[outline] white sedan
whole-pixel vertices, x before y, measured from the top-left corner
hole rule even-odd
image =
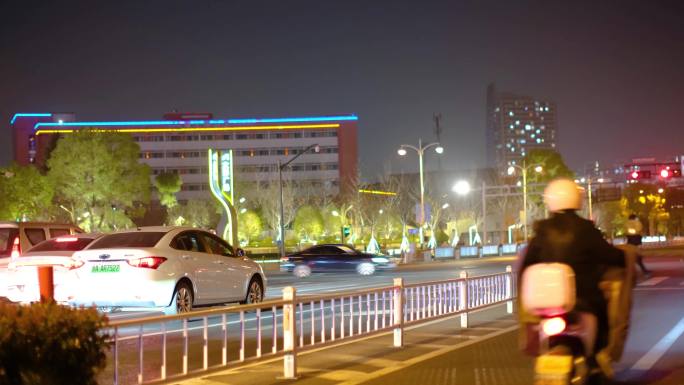
[[[197,305],[219,304],[231,302],[252,303],[263,301],[267,281],[262,269],[257,263],[246,257],[241,249],[235,250],[224,240],[208,232],[192,228],[168,227],[143,227],[106,235],[94,242],[86,249],[74,254],[73,258],[80,264],[77,285],[79,289],[69,302],[74,305],[95,305],[106,310],[135,307],[150,308],[161,308],[168,314],[187,312]]]

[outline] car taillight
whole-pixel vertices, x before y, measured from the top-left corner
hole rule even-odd
[[[149,257],[144,257],[136,259],[132,259],[128,260],[128,264],[134,267],[143,268],[157,269],[161,264],[168,259],[164,257],[153,256]]]
[[[285,263],[289,262],[289,258],[287,257],[281,257],[280,260],[281,263]]]
[[[553,336],[561,333],[565,330],[566,326],[566,321],[561,317],[552,317],[554,318],[545,319],[541,321],[542,331],[548,336]]]
[[[18,236],[14,239],[13,243],[11,253],[10,255],[11,259],[15,259],[19,257],[21,253],[20,240]]]

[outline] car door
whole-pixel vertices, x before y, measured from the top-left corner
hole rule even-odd
[[[357,266],[361,259],[361,255],[355,250],[347,246],[334,246],[339,252],[337,256],[338,265],[341,270],[354,270]]]
[[[217,295],[216,300],[227,301],[243,300],[246,294],[244,290],[247,284],[247,280],[251,278],[251,267],[244,262],[242,258],[236,256],[232,247],[226,242],[213,234],[202,232],[201,235],[207,246],[208,252],[212,253],[214,258],[215,270],[214,282]]]
[[[207,252],[205,245],[198,232],[192,231],[185,231],[176,236],[171,243],[171,247],[181,252],[181,260],[183,265],[187,272],[194,278],[195,290],[195,299],[198,304],[211,302],[217,296],[215,280],[216,272],[216,267],[214,255]]]

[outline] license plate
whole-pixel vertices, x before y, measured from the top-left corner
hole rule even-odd
[[[93,265],[91,272],[94,273],[115,273],[120,271],[120,265],[95,265],[94,267]]]
[[[568,355],[543,355],[538,357],[535,364],[535,368],[536,374],[541,375],[559,376],[568,375],[572,372],[573,357]]]

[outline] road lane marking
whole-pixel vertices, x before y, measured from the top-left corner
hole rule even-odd
[[[638,284],[637,286],[643,287],[644,286],[654,286],[668,279],[670,277],[664,276],[666,277],[657,277],[651,278]]]
[[[664,336],[641,358],[632,366],[632,370],[640,370],[647,371],[653,367],[656,363],[669,349],[674,343],[684,332],[684,317]]]

